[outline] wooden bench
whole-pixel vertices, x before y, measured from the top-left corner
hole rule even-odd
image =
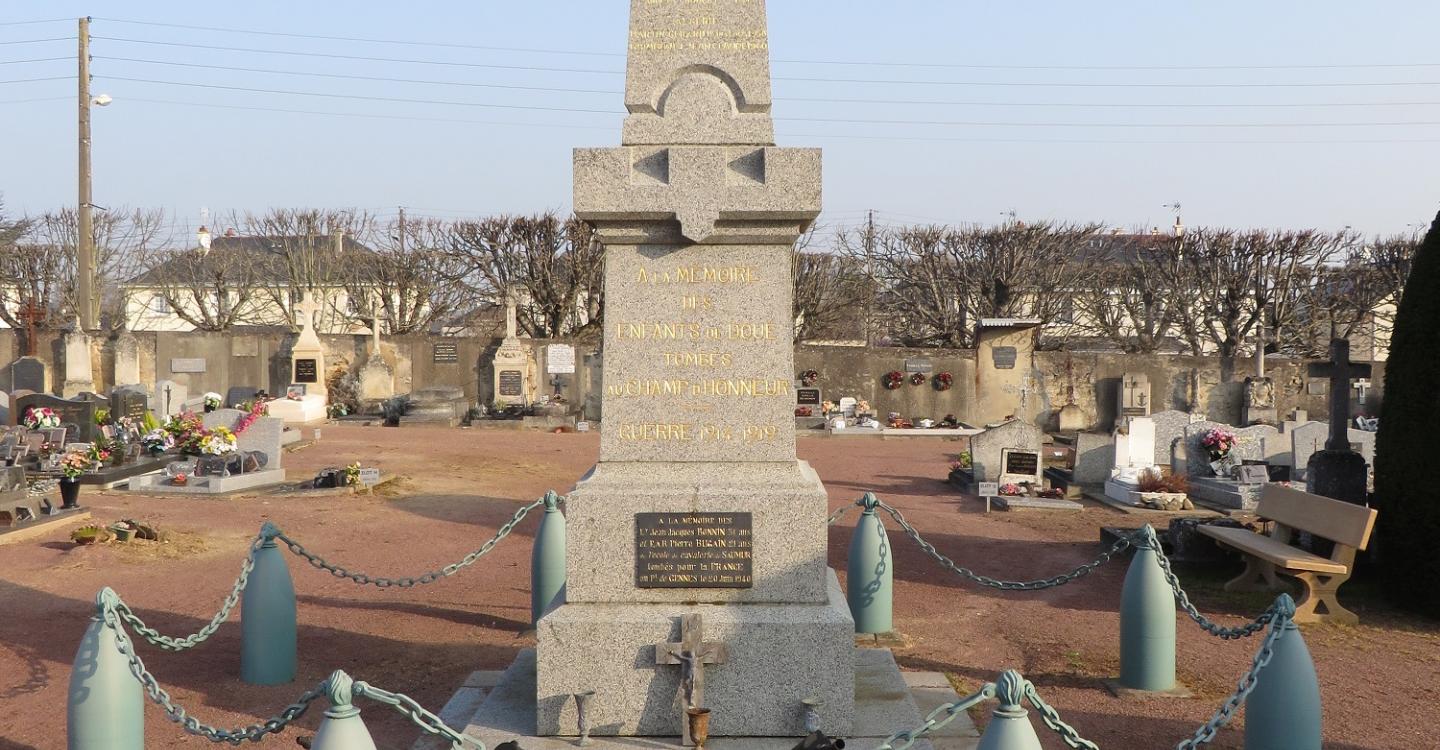
[[[1344,624],[1358,624],[1358,616],[1338,603],[1337,590],[1351,575],[1356,551],[1367,547],[1377,513],[1373,509],[1299,491],[1280,485],[1265,485],[1256,511],[1258,516],[1276,522],[1273,533],[1267,536],[1239,528],[1201,525],[1197,530],[1242,553],[1246,562],[1246,571],[1225,585],[1227,591],[1268,591],[1280,588],[1276,572],[1298,579],[1304,588],[1295,616],[1295,622],[1329,621]],[[1291,546],[1297,531],[1334,541],[1334,549],[1328,559]]]

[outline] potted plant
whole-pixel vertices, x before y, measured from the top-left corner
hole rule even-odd
[[[120,542],[130,542],[136,531],[136,527],[132,522],[125,520],[121,520],[108,528],[114,533],[116,540]]]
[[[174,436],[162,429],[149,430],[141,439],[141,444],[151,455],[157,457],[172,449],[175,444]]]
[[[96,543],[109,541],[112,536],[111,532],[103,527],[94,525],[88,525],[79,528],[71,532],[71,538],[74,543],[78,545],[87,545]]]
[[[1232,432],[1223,428],[1216,427],[1205,433],[1201,439],[1201,446],[1209,453],[1210,465],[1216,476],[1223,477],[1229,477],[1233,471],[1235,463],[1231,453],[1236,443],[1236,435]]]
[[[89,470],[92,460],[89,455],[77,452],[65,454],[60,463],[60,469],[62,476],[59,484],[62,500],[62,509],[72,509],[78,507],[78,497],[80,488],[79,477]]]
[[[223,400],[219,393],[212,392],[207,392],[203,397],[203,408],[206,413],[214,412],[221,407]]]
[[[1188,498],[1188,480],[1182,475],[1164,475],[1157,469],[1148,469],[1141,475],[1138,486],[1138,492],[1141,505],[1161,510],[1172,511],[1194,509]]]

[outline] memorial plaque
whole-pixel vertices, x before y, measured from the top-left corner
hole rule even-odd
[[[927,359],[906,359],[904,362],[904,371],[908,373],[919,373],[928,374],[933,371],[933,364],[931,360]]]
[[[992,350],[992,358],[995,369],[1014,369],[1018,357],[1018,353],[1016,347],[994,347]]]
[[[1036,452],[1013,450],[1006,452],[1003,474],[1020,475],[1036,475],[1040,474],[1039,468],[1040,454]]]
[[[172,358],[170,362],[170,371],[173,373],[203,373],[207,372],[207,362],[205,358]]]
[[[318,383],[318,368],[316,359],[297,359],[295,362],[295,382],[300,383]]]
[[[515,397],[519,397],[523,395],[523,375],[522,371],[516,370],[502,370],[499,374],[499,396]]]
[[[635,584],[638,588],[751,588],[753,584],[752,563],[752,517],[750,513],[637,513],[635,517],[636,539]]]
[[[458,342],[446,341],[444,342],[436,342],[433,347],[432,362],[439,364],[449,364],[458,363],[459,359]]]
[[[796,388],[796,405],[808,405],[817,406],[821,404],[821,391],[817,388]]]
[[[1239,481],[1243,484],[1264,484],[1270,482],[1269,467],[1265,465],[1242,465],[1239,469]]]
[[[565,344],[551,344],[546,347],[546,365],[548,374],[575,374],[576,368],[575,349],[573,345]]]

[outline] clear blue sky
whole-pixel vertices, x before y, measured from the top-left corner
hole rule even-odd
[[[1170,224],[1166,203],[1182,201],[1187,224],[1340,228],[1396,233],[1433,216],[1440,200],[1435,173],[1440,160],[1440,3],[1425,1],[1025,2],[772,0],[769,7],[780,143],[824,147],[827,220],[852,223],[873,207],[884,221],[994,222],[1012,208],[1020,218],[1096,220],[1116,225]],[[96,204],[165,207],[182,227],[195,225],[204,206],[214,214],[272,206],[357,207],[443,216],[569,208],[571,147],[618,144],[627,13],[625,0],[416,2],[257,0],[235,3],[4,0],[0,23],[93,14],[95,90],[116,100],[94,115]],[[0,83],[0,188],[10,213],[37,212],[74,201],[74,80]],[[75,35],[72,22],[0,26],[0,62],[70,56],[70,60],[0,65],[0,81],[74,75],[74,42],[5,43]],[[333,41],[128,24],[106,18],[253,30],[546,50],[531,52]],[[123,59],[446,82],[451,85],[360,80],[127,62]],[[217,46],[456,63],[451,65],[263,54]],[[369,100],[359,96],[602,111],[574,112]],[[179,86],[175,82],[331,94],[331,98]],[[591,93],[492,88],[472,84],[581,89]],[[345,117],[197,105],[377,115]],[[561,68],[571,72],[487,68],[476,65]],[[104,37],[171,42],[197,46],[138,44]],[[886,66],[819,64],[813,61],[882,62]]]

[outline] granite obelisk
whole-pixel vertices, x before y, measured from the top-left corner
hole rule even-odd
[[[817,476],[795,453],[792,282],[793,243],[821,211],[820,152],[774,146],[765,0],[632,0],[623,146],[574,152],[575,213],[595,226],[605,247],[604,383],[600,462],[569,496],[566,600],[537,625],[537,730],[542,736],[571,732],[576,724],[570,694],[596,689],[587,709],[596,734],[680,735],[686,701],[703,692],[712,736],[802,736],[804,698],[823,700],[826,732],[844,736],[854,721],[853,622],[826,559],[826,494]]]

